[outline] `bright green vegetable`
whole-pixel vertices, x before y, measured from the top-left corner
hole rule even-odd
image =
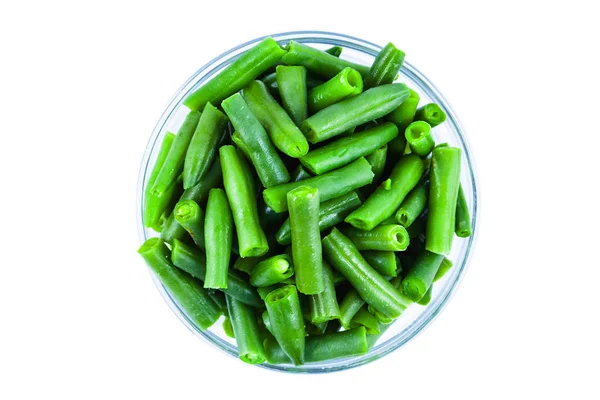
[[[361,326],[365,327],[367,334],[380,334],[379,321],[374,314],[370,313],[366,307],[362,307],[355,315],[352,319],[350,323],[350,328],[357,328]]]
[[[430,103],[417,109],[415,114],[414,121],[424,121],[428,123],[432,128],[442,123],[446,120],[446,115],[444,111],[440,107],[440,106],[434,103]]]
[[[354,69],[348,67],[345,68],[332,78],[320,85],[310,90],[307,97],[308,107],[309,111],[313,114],[320,110],[349,97],[360,94],[363,90],[363,81],[359,72]]]
[[[432,150],[435,144],[435,143],[431,135],[431,127],[426,121],[414,121],[405,129],[405,137],[410,147],[411,152],[423,157],[427,156]]]
[[[358,250],[402,251],[406,250],[410,242],[409,234],[403,226],[399,225],[390,224],[388,225],[381,225],[376,227],[369,231],[366,231],[351,227],[343,229],[344,234],[351,239]]]
[[[342,326],[346,329],[350,328],[351,321],[356,314],[363,306],[365,302],[354,288],[351,288],[346,294],[339,305],[340,311],[340,321]]]
[[[458,194],[455,217],[455,232],[458,237],[466,238],[470,236],[472,232],[470,215],[464,192],[460,184]]]
[[[170,199],[165,196],[161,198],[156,196],[151,193],[151,189],[155,181],[175,139],[175,133],[167,132],[162,141],[155,163],[148,179],[144,193],[143,220],[145,226],[149,228],[157,224],[166,206]]]
[[[294,274],[294,270],[290,258],[287,254],[282,254],[280,255],[272,256],[256,264],[256,265],[252,270],[250,278],[250,283],[257,287],[267,287],[283,281],[290,277]]]
[[[341,54],[343,50],[344,49],[340,46],[333,46],[330,48],[325,50],[325,52],[330,54],[336,57],[339,57]]]
[[[160,235],[160,238],[167,243],[172,244],[174,240],[186,240],[189,236],[187,232],[183,226],[176,221],[175,214],[176,213],[172,212],[167,219],[163,228]]]
[[[177,203],[173,212],[176,220],[187,232],[191,237],[196,245],[201,248],[205,248],[204,233],[204,221],[205,217],[204,212],[197,203],[192,200],[184,200]]]
[[[402,286],[403,292],[407,297],[416,302],[420,301],[432,284],[435,276],[445,256],[425,251],[418,255],[413,265],[402,282]]]
[[[276,72],[267,75],[261,80],[267,87],[272,96],[276,98],[280,97],[279,87],[277,81]],[[307,91],[323,83],[323,81],[316,78],[312,76],[307,74],[306,79],[306,85]]]
[[[215,188],[210,191],[207,205],[205,227],[204,232],[206,244],[206,276],[204,284],[204,288],[218,288],[223,289],[228,288],[228,271],[233,239],[233,219],[225,191],[222,189]]]
[[[226,335],[231,338],[235,338],[235,333],[234,335],[233,329],[230,318],[229,317],[225,317],[222,324],[223,329]]]
[[[237,345],[239,357],[243,361],[250,364],[258,364],[263,363],[266,359],[263,343],[260,336],[259,329],[254,310],[247,305],[239,301],[228,295],[226,297],[229,315]]]
[[[398,49],[390,42],[379,52],[374,61],[365,80],[365,88],[369,88],[381,85],[393,83],[401,68],[405,57],[405,53]]]
[[[383,276],[389,276],[393,277],[397,276],[397,259],[395,253],[391,251],[369,250],[371,251],[360,251],[363,257],[367,263]]]
[[[452,261],[445,257],[444,258],[439,267],[433,280],[433,282],[435,282],[439,280],[450,270],[453,265]]]
[[[278,344],[289,358],[297,365],[303,364],[305,357],[305,337],[304,320],[296,287],[292,285],[288,285],[281,288],[271,291],[265,299],[265,303],[269,317],[270,329]]]
[[[373,183],[363,189],[366,193],[365,197],[367,197],[375,190],[377,186],[377,182],[379,182],[384,172],[386,164],[388,149],[388,145],[386,144],[365,157],[369,163],[374,174]]]
[[[324,262],[323,263],[324,290],[321,293],[313,295],[309,297],[310,321],[314,324],[319,324],[328,321],[340,318],[340,310],[338,305],[331,266]]]
[[[289,66],[279,65],[276,69],[276,80],[283,107],[287,112],[295,124],[299,126],[308,116],[307,95],[307,84],[306,69],[301,66]],[[308,143],[305,148],[308,149]]]
[[[428,186],[427,181],[422,181],[408,194],[398,209],[395,215],[395,219],[397,223],[405,227],[409,227],[418,217],[424,210],[427,204],[427,200]]]
[[[433,283],[428,289],[424,296],[417,302],[417,304],[425,306],[429,304],[431,300],[432,297]]]
[[[409,97],[394,110],[386,116],[386,119],[394,123],[398,126],[400,132],[403,132],[409,124],[413,122],[417,109],[420,97],[416,91],[409,89]],[[403,146],[398,146],[398,150],[402,150],[397,156],[403,155],[404,150],[405,141]]]
[[[303,165],[297,165],[297,167],[292,171],[291,176],[291,182],[295,182],[302,181],[302,180],[310,178],[312,176],[301,166]]]

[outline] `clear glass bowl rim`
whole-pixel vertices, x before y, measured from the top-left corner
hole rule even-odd
[[[473,232],[468,241],[464,256],[453,268],[459,268],[454,280],[448,283],[434,301],[405,329],[382,344],[377,345],[364,355],[338,360],[299,366],[259,364],[259,367],[283,372],[320,373],[340,371],[360,366],[378,359],[401,347],[429,326],[445,307],[456,291],[466,272],[478,231],[478,188],[476,171],[472,154],[463,130],[455,113],[440,92],[422,73],[405,60],[403,64],[402,73],[419,83],[419,88],[424,91],[447,111],[447,124],[452,124],[465,154],[472,186],[472,218]],[[143,156],[138,179],[136,208],[138,235],[141,243],[148,239],[142,221],[143,190],[146,177],[149,172],[150,157],[160,134],[170,117],[194,86],[202,82],[210,72],[219,69],[261,40],[269,36],[282,43],[292,40],[299,42],[319,43],[350,48],[374,56],[382,47],[376,44],[344,34],[322,31],[293,31],[259,37],[237,46],[225,52],[208,62],[192,75],[179,89],[170,100],[155,126]],[[188,329],[208,343],[238,359],[237,348],[210,331],[202,332],[191,322],[149,268],[148,269],[158,290],[171,309]],[[197,77],[204,74],[198,81]]]

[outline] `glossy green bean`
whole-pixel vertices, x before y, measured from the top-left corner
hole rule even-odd
[[[432,153],[432,164],[430,172],[430,182],[428,212],[426,228],[426,249],[434,253],[446,255],[450,252],[454,235],[456,207],[460,183],[460,163],[461,153],[460,149],[451,147],[437,147]]]
[[[283,286],[285,285],[280,283],[279,284],[275,284],[270,286],[264,287],[259,287],[256,289],[261,299],[264,300],[269,293],[274,290]]]
[[[278,82],[277,84],[276,72],[267,75],[261,80],[267,87],[272,96],[276,98],[280,96]],[[306,79],[306,83],[307,91],[323,83],[323,81],[312,76],[307,74]]]
[[[230,318],[227,315],[223,321],[222,326],[223,330],[227,336],[231,338],[235,338],[235,336]]]
[[[299,291],[304,294],[317,294],[323,292],[325,284],[322,259],[321,242],[318,217],[319,213],[319,190],[308,186],[300,186],[288,192],[287,198],[291,228],[292,254],[293,263],[295,268],[295,280]]]
[[[414,121],[405,129],[405,138],[410,147],[412,153],[416,154],[422,157],[427,156],[432,150],[435,144],[432,136],[431,135],[431,127],[426,121]]]
[[[288,114],[270,94],[263,82],[259,81],[252,81],[249,85],[244,88],[242,92],[246,103],[250,110],[262,125],[266,131],[273,144],[283,153],[293,158],[298,158],[304,155],[308,152],[308,142],[303,134]],[[252,146],[247,142],[252,139],[257,140],[248,133],[238,132],[242,138],[246,137],[245,143],[249,151],[252,151]],[[238,125],[242,127],[242,121],[237,121]],[[295,96],[300,96],[297,92]]]
[[[319,190],[320,201],[325,201],[342,195],[368,184],[372,182],[373,174],[369,163],[363,157],[343,167],[316,177],[309,178],[298,182],[293,182],[269,188],[263,191],[263,196],[266,204],[275,211],[280,213],[287,210],[287,193],[292,190],[300,186],[309,186]]]
[[[203,249],[205,247],[204,232],[204,224],[205,216],[204,212],[197,203],[192,200],[184,200],[177,203],[173,212],[176,220],[187,232],[197,246]]]
[[[350,323],[350,328],[357,328],[361,326],[365,327],[367,334],[380,334],[379,321],[373,314],[368,311],[367,307],[363,307],[355,314]]]
[[[395,217],[397,223],[405,227],[409,227],[419,216],[424,210],[427,205],[428,184],[427,181],[422,181],[408,194],[396,212]]]
[[[336,296],[336,293],[331,266],[325,262],[323,262],[324,289],[321,293],[313,295],[309,297],[310,321],[314,324],[319,324],[328,321],[340,318],[340,311]]]
[[[228,314],[225,296],[224,292],[221,291],[217,289],[207,289],[208,294],[210,298],[214,301],[225,316]]]
[[[324,78],[328,79],[334,76],[346,67],[351,67],[359,72],[363,77],[367,76],[369,69],[368,67],[350,62],[339,58],[325,52],[303,44],[291,40],[286,47],[287,52],[281,59],[286,65],[300,65],[305,67],[307,71],[312,72]]]
[[[265,254],[269,248],[265,234],[259,222],[256,198],[252,190],[252,183],[247,180],[247,172],[243,172],[245,167],[241,157],[233,146],[224,146],[220,148],[220,160],[222,165],[224,186],[232,213],[237,234],[239,249],[241,257],[255,257]]]
[[[390,185],[385,185],[378,187],[374,193],[366,199],[362,206],[352,212],[345,220],[348,223],[357,228],[365,230],[371,230],[381,222],[393,215],[409,192],[416,186],[424,171],[423,161],[417,155],[406,155],[401,158],[393,169],[390,176]]]
[[[282,254],[270,257],[256,264],[251,273],[250,282],[254,287],[267,287],[283,281],[290,277],[294,274],[294,270],[290,258],[287,254]]]
[[[245,144],[247,154],[254,166],[258,174],[260,180],[264,187],[269,187],[288,182],[290,178],[286,168],[260,122],[252,112],[250,108],[240,94],[236,93],[223,101],[222,105],[232,124]]]
[[[324,202],[320,204],[318,217],[319,231],[322,232],[329,228],[338,224],[353,210],[360,206],[361,202],[358,195],[353,191],[352,191],[343,195]],[[288,217],[275,235],[277,242],[283,245],[291,244],[291,225]]]
[[[411,268],[402,282],[402,289],[404,294],[413,301],[418,302],[425,294],[433,282],[433,280],[445,256],[427,251],[424,251],[418,255]]]
[[[396,126],[392,123],[386,123],[364,131],[345,136],[317,149],[311,151],[299,159],[303,166],[311,172],[317,175],[320,175],[345,165],[363,156],[367,156],[399,135]]]
[[[205,104],[209,101],[216,105],[224,99],[237,92],[277,63],[285,53],[285,52],[274,39],[267,37],[255,46],[242,54],[217,75],[204,84],[197,90],[184,100],[184,105],[193,110],[200,110],[204,108]]]
[[[291,176],[291,182],[298,182],[308,178],[313,177],[301,166],[303,165],[297,165],[297,167],[292,171]]]
[[[369,71],[365,80],[365,88],[369,88],[381,85],[393,83],[401,68],[405,57],[405,53],[397,48],[390,42],[378,53]]]
[[[373,183],[363,189],[366,191],[367,197],[376,189],[378,183],[383,175],[386,163],[388,150],[388,144],[387,144],[377,149],[365,157],[369,163],[374,174]]]
[[[366,231],[352,227],[343,229],[344,234],[351,239],[358,250],[400,251],[405,251],[410,242],[409,234],[403,226],[399,225],[390,224],[388,225],[381,225],[376,227],[369,231]]]
[[[361,254],[368,264],[374,268],[378,272],[383,276],[396,277],[398,273],[397,268],[397,259],[395,253],[392,251],[387,251],[372,250],[368,251],[361,251]]]
[[[215,188],[210,191],[207,204],[205,226],[204,232],[206,244],[206,276],[204,284],[204,288],[209,288],[224,289],[228,288],[228,271],[233,240],[233,219],[226,194],[224,190],[219,188]]]
[[[351,321],[356,314],[363,306],[365,302],[354,288],[351,288],[346,294],[342,300],[339,305],[340,311],[340,321],[342,326],[346,329],[350,329]]]
[[[332,78],[320,85],[310,90],[307,97],[308,109],[312,115],[321,110],[346,98],[360,94],[363,90],[363,79],[359,72],[349,67],[341,71]]]
[[[200,113],[196,111],[191,111],[186,117],[176,136],[174,141],[152,186],[151,193],[158,197],[162,197],[175,182],[182,171],[187,150],[200,118]]]
[[[227,117],[210,103],[207,103],[203,111],[188,147],[185,157],[183,171],[183,185],[185,190],[198,184],[204,175],[209,169],[213,163],[216,155],[218,146],[224,135],[227,125]]]
[[[432,297],[433,283],[428,289],[424,296],[417,302],[417,304],[425,306],[429,304],[431,300]]]
[[[363,124],[369,121],[385,116],[403,102],[409,95],[408,88],[403,83],[396,83],[372,88],[357,95],[343,100],[321,110],[304,121],[301,126],[303,132],[311,143],[318,143],[340,134],[352,128]]]
[[[163,229],[160,234],[160,238],[167,243],[172,244],[174,240],[184,240],[189,239],[189,235],[183,226],[176,221],[175,214],[174,212],[171,212],[165,223]]]
[[[166,132],[165,136],[164,136],[155,162],[145,187],[144,196],[143,219],[144,226],[149,228],[155,226],[163,213],[165,208],[160,205],[168,203],[170,199],[166,199],[156,196],[151,193],[151,189],[155,181],[175,139],[176,135],[170,132]]]
[[[292,285],[288,285],[270,292],[265,299],[265,304],[269,315],[270,329],[278,344],[295,365],[299,365],[304,363],[305,355],[305,335],[304,320],[296,287]]]
[[[429,103],[417,109],[415,114],[414,121],[424,121],[428,123],[432,128],[442,123],[446,120],[446,115],[439,105],[433,103]]]
[[[207,292],[194,278],[175,267],[169,260],[169,250],[163,241],[158,238],[150,238],[139,248],[138,252],[144,259],[162,284],[185,313],[201,330],[205,330],[214,324],[222,313],[216,304],[210,297]]]
[[[276,69],[276,78],[278,89],[283,106],[295,124],[299,126],[308,116],[306,70],[303,66],[289,66],[279,65]]]
[[[344,49],[340,46],[332,46],[332,47],[325,50],[325,52],[332,55],[336,57],[339,57],[341,54],[343,50]]]
[[[173,185],[169,187],[162,197],[158,197],[152,194],[150,194],[149,200],[151,204],[148,205],[152,208],[150,219],[154,219],[157,213],[161,213],[159,218],[153,226],[154,227],[158,224],[159,220],[164,216],[164,220],[161,231],[164,229],[164,225],[166,221],[172,214],[178,198],[183,194],[183,190],[182,180],[180,176]],[[178,225],[177,221],[173,221],[174,225]]]
[[[447,272],[451,269],[453,265],[452,261],[445,257],[444,257],[437,271],[433,280],[433,282],[436,282],[444,277]]]
[[[472,233],[471,220],[468,206],[466,200],[462,185],[460,185],[458,194],[455,217],[455,232],[458,237],[464,238],[469,237]]]
[[[342,234],[338,229],[333,228],[332,232],[323,239],[323,252],[326,258],[334,268],[341,272],[364,300],[375,308],[380,312],[392,318],[398,317],[406,308],[410,302],[395,288],[384,278],[366,262],[356,247],[350,239]]]
[[[401,132],[403,132],[409,124],[413,122],[417,109],[420,98],[419,94],[415,91],[413,89],[409,89],[409,97],[403,102],[394,110],[386,116],[386,119],[396,124]],[[401,151],[404,152],[404,146],[402,146]],[[402,156],[402,153],[398,154]]]
[[[228,295],[226,297],[229,315],[237,345],[239,357],[242,361],[251,364],[259,364],[264,362],[266,358],[262,340],[260,336],[259,329],[254,310],[245,304]]]

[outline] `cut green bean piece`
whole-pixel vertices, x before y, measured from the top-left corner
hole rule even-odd
[[[259,222],[256,198],[252,190],[252,183],[247,180],[248,173],[244,171],[244,164],[241,157],[233,146],[224,146],[220,148],[220,160],[222,165],[224,186],[232,213],[236,229],[240,254],[241,257],[255,257],[265,254],[269,248],[265,234]]]
[[[204,108],[205,104],[209,101],[216,105],[224,99],[237,92],[277,63],[285,53],[285,52],[273,38],[267,37],[255,46],[242,54],[217,75],[204,84],[197,90],[184,100],[184,105],[193,110],[200,110]]]
[[[332,333],[316,336],[310,336],[306,338],[305,351],[305,362],[316,362],[340,358],[356,356],[364,354],[368,351],[368,345],[366,331],[365,327],[361,327],[341,332]],[[268,338],[265,342],[265,348],[268,362],[272,364],[289,364],[291,360],[275,340]]]
[[[371,250],[369,251],[362,251],[361,253],[363,257],[368,263],[371,266],[379,273],[384,276],[396,277],[398,272],[397,269],[397,261],[395,253],[392,251],[385,251]]]
[[[290,217],[293,262],[295,269],[295,280],[299,291],[304,294],[317,294],[323,292],[325,284],[322,259],[321,242],[318,217],[319,213],[319,190],[308,186],[300,186],[288,192],[287,199]]]
[[[266,359],[263,343],[260,336],[259,329],[254,310],[245,304],[228,295],[226,296],[229,315],[237,344],[238,353],[241,360],[250,364],[258,364],[263,363]]]
[[[460,149],[451,147],[437,147],[432,154],[432,164],[430,172],[430,182],[428,212],[426,231],[426,249],[434,253],[446,255],[450,252],[452,245],[455,229],[455,215],[460,183],[460,163],[461,153]]]
[[[287,210],[287,193],[292,190],[300,186],[308,186],[319,190],[319,196],[321,201],[329,200],[371,183],[373,178],[373,173],[369,164],[363,156],[357,160],[343,167],[316,177],[309,178],[298,182],[293,182],[269,188],[263,191],[263,196],[266,204],[278,213],[283,212]]]
[[[427,203],[428,186],[427,181],[422,181],[408,194],[400,206],[395,215],[395,219],[397,223],[407,228],[419,217],[426,207]]]
[[[276,72],[267,75],[261,80],[267,87],[272,96],[276,98],[280,96],[278,82],[277,84]],[[306,83],[307,91],[323,83],[323,81],[307,74],[306,79]]]
[[[336,296],[336,294],[331,267],[325,262],[323,262],[324,290],[318,294],[310,296],[309,300],[310,314],[310,321],[314,324],[319,324],[328,321],[340,318],[340,311]]]
[[[270,94],[262,81],[253,81],[243,89],[244,99],[252,113],[260,122],[266,131],[273,144],[283,153],[293,158],[298,158],[304,155],[308,152],[308,143],[303,134],[288,114]],[[254,151],[248,142],[249,140],[256,141],[256,138],[252,137],[250,132],[238,132],[242,138],[246,137],[245,143],[249,151]],[[237,123],[241,128],[242,120],[237,120]],[[226,103],[231,100],[224,101],[224,108]],[[238,102],[238,107],[242,104]]]
[[[275,186],[289,181],[290,177],[286,168],[260,122],[253,113],[240,94],[236,93],[222,102],[222,105],[232,124],[245,144],[247,154],[254,166],[261,182],[266,187]]]
[[[268,311],[265,309],[261,314],[261,316],[263,324],[268,331],[272,336],[273,332],[271,328],[271,324],[269,318]]]
[[[357,328],[361,326],[365,327],[367,334],[380,334],[379,321],[374,314],[370,313],[366,307],[362,307],[355,315],[352,319],[350,323],[350,328]]]
[[[341,54],[343,50],[344,49],[340,46],[333,46],[333,47],[326,49],[325,52],[332,55],[336,57],[339,57]]]
[[[392,171],[390,177],[390,185],[384,185],[379,187],[363,204],[363,205],[351,213],[344,221],[359,229],[366,230],[370,230],[386,219],[393,215],[409,192],[416,186],[424,171],[423,161],[417,156],[413,154],[404,156],[400,159]]]
[[[340,321],[342,326],[346,329],[350,329],[351,321],[356,314],[363,306],[365,302],[354,288],[351,288],[346,294],[342,300],[339,306],[340,310]]]
[[[360,94],[363,90],[363,80],[359,72],[349,67],[345,68],[332,78],[320,85],[312,89],[308,93],[308,108],[311,114],[313,114],[321,110],[346,98]]]
[[[279,65],[276,69],[276,78],[278,89],[282,102],[283,106],[295,124],[299,126],[308,116],[307,97],[306,69],[301,66],[289,66]]]
[[[291,176],[291,182],[298,182],[309,178],[312,177],[302,166],[303,165],[299,165],[292,171]]]
[[[151,193],[151,189],[155,181],[175,139],[175,134],[167,131],[163,139],[155,162],[145,187],[144,196],[143,218],[144,224],[148,228],[153,227],[157,224],[164,211],[164,208],[170,199],[166,199],[155,196]]]
[[[433,280],[444,258],[443,255],[433,253],[428,251],[425,251],[417,256],[413,265],[402,282],[403,293],[409,298],[417,303],[423,297],[433,282]]]
[[[431,300],[432,297],[433,283],[428,289],[424,296],[417,302],[417,304],[425,306],[429,304]]]
[[[153,226],[157,225],[160,219],[164,216],[165,221],[164,221],[160,231],[162,232],[168,218],[172,214],[178,198],[182,195],[183,191],[182,179],[178,178],[175,183],[171,187],[170,186],[162,197],[157,197],[156,195],[150,194],[148,198],[149,202],[148,206],[151,208],[150,219],[154,220],[157,214],[160,213],[160,217]],[[178,225],[176,221],[174,221],[174,225]]]
[[[405,57],[405,53],[397,48],[390,42],[379,52],[374,61],[365,80],[365,87],[368,88],[391,83],[395,80],[401,68]]]
[[[267,287],[286,280],[294,274],[294,270],[290,258],[287,254],[282,254],[271,257],[259,262],[253,269],[251,273],[250,282],[254,287]]]
[[[188,147],[200,118],[200,113],[196,111],[192,111],[187,115],[178,132],[166,158],[151,188],[151,193],[158,197],[162,197],[175,182],[183,169],[185,157]]]
[[[207,103],[203,111],[188,148],[185,156],[183,172],[183,185],[185,190],[198,184],[204,175],[209,169],[214,161],[217,152],[217,148],[223,137],[227,126],[227,117],[220,111],[211,104]]]
[[[333,228],[332,232],[323,239],[323,252],[326,258],[334,268],[341,272],[364,300],[375,308],[380,312],[390,317],[395,318],[399,316],[406,308],[411,303],[404,296],[383,277],[366,262],[356,247],[349,238],[345,236],[337,229]]]
[[[387,144],[377,149],[365,157],[371,166],[372,170],[374,174],[373,183],[367,187],[363,189],[369,195],[376,189],[377,185],[383,175],[385,168],[388,150],[388,146]],[[368,198],[368,195],[364,196]]]
[[[357,133],[352,134],[336,140],[318,149],[311,151],[300,159],[301,164],[314,174],[319,175],[341,167],[359,158],[370,154],[394,138],[398,136],[398,131],[396,126],[392,123],[386,123],[371,129]]]
[[[226,335],[231,338],[235,338],[235,333],[234,335],[233,329],[230,318],[229,317],[225,317],[224,321],[223,319],[222,327]]]
[[[396,83],[372,88],[357,95],[343,100],[321,110],[304,121],[300,127],[311,143],[318,143],[340,134],[350,129],[366,123],[367,122],[385,116],[403,102],[409,95],[408,87],[401,83]]]
[[[458,194],[455,217],[455,232],[458,237],[464,238],[469,237],[472,233],[471,220],[468,206],[466,200],[462,185],[460,185]]]
[[[233,240],[233,220],[227,197],[223,189],[215,188],[210,191],[207,205],[205,227],[204,231],[206,242],[206,276],[204,284],[204,288],[209,288],[224,289],[228,288],[228,270]]]
[[[305,335],[304,320],[296,287],[292,285],[288,285],[270,292],[265,299],[265,304],[268,312],[271,331],[280,346],[288,357],[292,360],[295,365],[299,365],[304,363],[305,355]]]
[[[444,277],[447,272],[451,269],[453,265],[452,261],[445,257],[444,258],[439,267],[433,280],[433,282],[436,282]]]
[[[419,94],[415,91],[409,88],[409,97],[394,110],[386,116],[386,119],[396,124],[401,132],[403,132],[409,124],[413,122],[417,109],[420,98]],[[402,152],[404,151],[404,147],[401,148]]]
[[[432,150],[435,144],[431,134],[431,127],[426,121],[414,121],[405,129],[405,137],[410,147],[412,153],[416,154],[422,157],[427,156]]]
[[[175,219],[187,232],[192,238],[195,244],[200,248],[204,248],[205,244],[204,237],[204,222],[205,216],[204,212],[197,203],[192,200],[184,200],[177,203],[174,210]]]
[[[215,303],[223,313],[225,315],[227,315],[227,307],[226,302],[225,295],[222,291],[215,289],[208,289],[207,291],[209,296]]]
[[[350,67],[358,71],[363,77],[367,76],[369,69],[368,67],[350,62],[339,58],[325,52],[303,44],[291,40],[286,47],[287,53],[281,58],[284,63],[288,65],[299,65],[303,66],[310,72],[312,72],[324,78],[328,79],[334,76],[346,67]]]
[[[172,212],[167,219],[162,231],[161,230],[160,238],[166,242],[172,244],[174,240],[185,240],[189,237],[184,227],[176,221],[175,214],[176,213]]]
[[[221,314],[221,311],[216,304],[210,297],[207,292],[194,278],[175,267],[169,260],[169,250],[163,241],[158,238],[150,238],[139,248],[138,252],[143,258],[165,288],[189,318],[202,330],[206,330],[216,322]]]
[[[361,202],[356,192],[352,191],[343,195],[324,202],[320,204],[318,217],[319,231],[322,232],[338,224],[353,210],[360,206]],[[289,218],[287,218],[276,234],[276,239],[281,245],[286,245],[291,243],[291,226]]]
[[[415,114],[414,121],[424,121],[428,123],[432,128],[442,123],[446,120],[446,115],[439,105],[434,103],[430,103],[417,109]]]
[[[409,234],[403,226],[391,224],[389,225],[381,225],[374,228],[370,231],[366,231],[351,227],[343,229],[344,234],[351,239],[358,250],[400,251],[405,251],[410,242]]]

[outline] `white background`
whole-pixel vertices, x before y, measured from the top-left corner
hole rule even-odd
[[[598,194],[600,134],[598,16],[593,1],[372,1],[368,2],[166,1],[10,1],[0,4],[0,144],[1,204],[0,237],[0,399],[111,399],[270,398],[391,398],[414,399],[599,398],[599,303],[598,296],[600,226]],[[266,34],[303,29],[331,30],[357,36],[382,45],[391,40],[407,53],[407,60],[424,72],[445,94],[464,124],[478,166],[481,195],[481,226],[469,272],[449,306],[427,330],[396,353],[356,370],[321,376],[294,376],[260,370],[223,355],[199,340],[177,320],[157,292],[137,250],[135,190],[139,165],[150,133],[169,98],[188,77],[211,58],[244,41]]]

